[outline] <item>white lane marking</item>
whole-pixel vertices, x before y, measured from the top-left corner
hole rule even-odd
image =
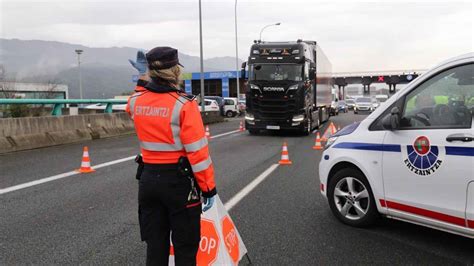
[[[229,211],[236,205],[246,196],[262,182],[280,165],[276,164],[273,164],[250,183],[235,195],[228,201],[224,204],[224,207]]]
[[[124,162],[131,160],[133,160],[137,157],[135,156],[131,156],[129,157],[128,157],[112,161],[103,163],[101,164],[96,165],[91,168],[96,169],[97,169],[112,165]]]
[[[10,192],[30,187],[52,181],[79,174],[79,172],[75,171],[72,171],[68,172],[49,177],[29,182],[17,185],[3,189],[0,189],[0,195]],[[108,166],[120,163],[131,160],[132,160],[137,156],[132,156],[124,158],[104,163],[93,166],[92,168],[97,169]]]
[[[72,172],[68,172],[53,176],[33,181],[9,187],[2,189],[0,189],[0,195],[10,192],[18,190],[37,185],[48,182],[67,177],[78,174],[78,172],[74,171],[70,171]]]
[[[75,171],[68,172],[52,176],[29,182],[9,187],[0,190],[0,195],[22,189],[49,182],[67,177],[79,174],[79,172]],[[132,160],[137,156],[131,156],[124,158],[115,160],[92,166],[93,169],[97,169],[116,164]],[[235,129],[234,131],[228,132],[213,136],[210,138],[217,138],[232,134],[240,131]]]
[[[235,133],[240,132],[240,130],[236,130],[232,131],[220,134],[213,136],[210,137],[211,139],[216,138],[222,137],[228,135]]]

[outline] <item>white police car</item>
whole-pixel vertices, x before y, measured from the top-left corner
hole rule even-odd
[[[423,74],[389,99],[362,122],[345,127],[328,140],[319,166],[320,186],[321,193],[326,196],[333,214],[345,224],[361,227],[373,224],[379,215],[410,222],[474,238],[474,133],[473,124],[474,102],[474,52],[447,61]]]

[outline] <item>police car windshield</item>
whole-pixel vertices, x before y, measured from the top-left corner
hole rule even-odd
[[[302,75],[303,65],[289,64],[257,64],[255,65],[251,65],[250,68],[249,79],[259,81],[303,81]]]
[[[363,98],[357,98],[356,101],[358,103],[371,103],[371,98],[361,97]]]

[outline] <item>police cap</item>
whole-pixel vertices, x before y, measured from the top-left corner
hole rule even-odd
[[[178,64],[182,66],[179,62],[178,55],[178,50],[171,47],[155,47],[146,54],[146,58],[149,64],[149,68],[152,69],[158,69],[156,70],[170,68]],[[151,64],[156,61],[158,61],[162,64],[156,65],[158,64]]]

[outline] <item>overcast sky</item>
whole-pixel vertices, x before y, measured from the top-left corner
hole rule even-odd
[[[376,70],[406,70],[427,68],[450,57],[474,51],[473,3],[449,1],[441,2],[412,2],[400,1],[386,2],[296,1],[292,0],[280,1],[240,0],[237,7],[238,17],[239,58],[246,60],[253,40],[258,39],[260,30],[264,25],[281,22],[280,26],[267,28],[262,35],[265,41],[295,40],[299,38],[318,41],[333,64],[333,70],[337,72]],[[95,47],[125,46],[150,49],[156,46],[172,46],[187,54],[199,56],[198,0],[190,1],[144,1],[76,0],[42,1],[0,0],[1,34],[2,38],[53,40]],[[214,1],[202,0],[204,57],[235,56],[234,1]]]

